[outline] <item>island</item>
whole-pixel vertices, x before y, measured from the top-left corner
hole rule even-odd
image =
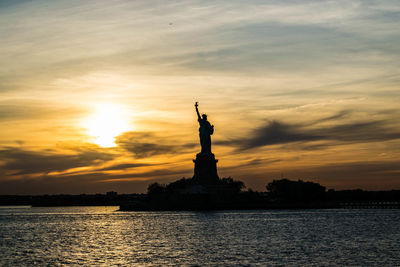
[[[256,192],[250,189],[245,190],[245,184],[230,177],[224,178],[219,178],[217,168],[217,160],[211,149],[211,136],[214,132],[214,126],[209,122],[206,114],[200,115],[198,102],[195,102],[195,109],[199,125],[200,151],[194,160],[194,173],[192,178],[183,178],[168,184],[153,183],[149,185],[146,196],[120,205],[120,211],[199,210],[278,209],[343,208],[400,208],[400,190],[373,192],[358,190],[336,191],[331,189],[327,191],[325,187],[310,181],[305,182],[301,180],[293,181],[286,179],[274,180],[266,185],[267,192]]]

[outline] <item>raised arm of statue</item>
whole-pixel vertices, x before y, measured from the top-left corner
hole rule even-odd
[[[198,110],[198,102],[195,102],[195,107],[198,118],[200,121],[201,117],[200,114]]]

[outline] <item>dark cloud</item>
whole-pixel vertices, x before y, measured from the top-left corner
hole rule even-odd
[[[247,137],[240,139],[221,141],[215,143],[221,145],[230,145],[238,147],[240,151],[269,145],[284,144],[299,142],[300,143],[306,143],[312,141],[330,141],[330,145],[335,145],[337,142],[348,143],[382,142],[396,139],[400,139],[400,131],[391,125],[389,121],[379,120],[381,121],[369,121],[355,122],[325,126],[320,126],[316,127],[309,124],[290,124],[277,121],[272,121],[252,131]],[[347,111],[316,121],[315,124],[335,120],[347,115]],[[326,143],[321,146],[326,146]]]
[[[313,133],[308,132],[301,129],[301,126],[297,125],[293,125],[282,123],[277,121],[273,121],[262,127],[257,129],[252,133],[251,137],[244,141],[241,149],[251,149],[251,148],[269,145],[286,143],[302,141],[310,141],[317,140],[321,138],[321,136],[317,136]]]
[[[116,142],[119,146],[128,151],[132,153],[138,158],[142,158],[149,157],[157,155],[168,154],[181,153],[190,150],[197,145],[193,143],[185,144],[179,144],[179,142],[174,141],[163,138],[158,137],[151,133],[143,132],[127,132],[122,135],[116,138]]]
[[[54,171],[62,171],[77,167],[88,166],[110,160],[114,158],[113,154],[104,151],[93,149],[86,149],[88,150],[81,149],[71,154],[61,154],[51,150],[39,151],[35,151],[25,150],[21,148],[5,148],[0,150],[0,161],[3,161],[2,169],[10,171],[15,171],[14,175],[41,173],[46,173]]]

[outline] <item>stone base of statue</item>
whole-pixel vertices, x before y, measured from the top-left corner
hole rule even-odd
[[[219,161],[215,159],[215,157],[213,153],[200,153],[196,155],[196,159],[192,161],[195,163],[193,180],[198,183],[201,184],[211,184],[215,182],[219,179],[217,172],[217,168],[216,163]]]

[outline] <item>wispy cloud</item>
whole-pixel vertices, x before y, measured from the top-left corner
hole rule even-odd
[[[96,169],[96,171],[109,171],[124,170],[128,169],[141,167],[152,166],[152,164],[142,163],[121,163],[123,164],[118,164],[101,168],[100,169]]]
[[[54,104],[42,101],[21,101],[15,100],[10,103],[10,101],[0,101],[0,121],[10,120],[14,120],[51,119],[51,118],[56,119],[63,116],[68,116],[71,118],[87,114],[87,111],[81,108],[74,106],[70,107],[66,106],[58,106]]]

